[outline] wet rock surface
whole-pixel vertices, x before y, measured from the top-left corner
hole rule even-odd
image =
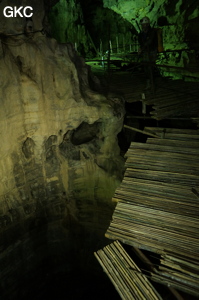
[[[104,233],[109,224],[114,207],[111,198],[123,175],[124,162],[120,155],[117,136],[123,126],[124,104],[119,99],[117,104],[112,100],[99,93],[100,83],[92,74],[82,59],[78,57],[71,44],[60,45],[54,40],[39,32],[27,37],[23,34],[18,36],[9,36],[9,34],[22,32],[26,20],[22,19],[12,21],[3,19],[0,28],[3,33],[0,44],[1,89],[0,93],[1,109],[0,115],[1,125],[0,134],[1,138],[0,159],[1,178],[0,183],[0,199],[1,203],[0,212],[0,262],[1,266],[0,289],[3,299],[22,299],[27,297],[36,280],[38,289],[42,287],[47,277],[57,274],[61,271],[67,273],[74,267],[82,269],[95,267],[93,252],[106,243]],[[39,30],[44,16],[41,1],[32,1],[31,5],[35,10],[35,15],[33,19],[34,28]],[[1,1],[0,7],[7,5],[7,1]],[[22,1],[18,1],[15,5],[20,5]],[[89,87],[92,81],[94,88]],[[18,21],[20,26],[15,27]],[[30,4],[27,0],[26,5]]]

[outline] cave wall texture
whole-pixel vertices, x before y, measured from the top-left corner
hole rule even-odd
[[[195,0],[143,0],[139,1],[125,0],[99,0],[94,2],[90,0],[84,0],[80,1],[74,0],[67,1],[61,0],[53,8],[48,16],[52,27],[57,29],[51,32],[54,37],[62,42],[66,42],[70,40],[75,44],[78,52],[85,57],[89,58],[103,54],[109,49],[109,41],[111,41],[112,50],[116,50],[119,44],[120,51],[129,52],[134,51],[138,48],[137,43],[137,35],[140,29],[139,26],[140,19],[145,16],[149,17],[151,21],[151,25],[162,30],[162,38],[165,51],[172,50],[170,52],[159,55],[159,64],[192,68],[198,63],[198,58],[199,40],[198,36],[199,28],[199,2]],[[185,71],[180,73],[171,69],[167,71],[163,67],[160,72],[165,76],[170,76],[177,79],[184,78],[193,80],[193,77],[189,71]],[[194,77],[199,79],[199,75],[197,72]],[[68,16],[65,12],[72,11]]]
[[[76,54],[75,47],[82,54],[92,55],[98,51],[102,40],[105,50],[110,36],[114,47],[117,35],[120,40],[130,41],[138,29],[136,21],[146,15],[151,18],[152,24],[162,17],[159,26],[163,29],[164,50],[190,47],[194,52],[169,54],[167,62],[181,66],[195,64],[195,49],[198,49],[198,40],[199,24],[198,19],[199,5],[197,0],[119,1],[113,0],[96,1],[94,6],[94,1],[56,0],[47,1],[33,0],[1,0],[0,5],[0,99],[1,103],[0,118],[1,125],[0,130],[1,145],[0,150],[0,271],[0,289],[1,299],[30,299],[30,295],[36,286],[42,287],[50,274],[65,270],[69,272],[75,268],[84,268],[88,263],[92,269],[92,252],[105,245],[104,233],[109,224],[114,207],[111,199],[122,178],[124,162],[120,156],[117,137],[123,125],[124,107],[122,100],[113,95],[102,96],[100,82],[92,73],[81,57]],[[8,5],[12,6],[31,5],[34,9],[33,22],[34,30],[38,32],[27,36],[23,34],[26,23],[26,18],[5,18],[2,14],[3,8]],[[40,32],[44,28],[45,34]]]
[[[142,17],[147,16],[150,18],[152,26],[157,27],[162,29],[162,35],[164,50],[173,50],[192,49],[188,51],[178,51],[165,54],[159,56],[159,63],[173,66],[193,68],[198,65],[199,47],[199,2],[196,0],[142,0],[138,1],[124,0],[103,0],[104,7],[108,8],[119,14],[134,25],[137,31],[140,31],[137,24]],[[172,77],[177,79],[186,78],[186,80],[194,80],[191,72],[187,71],[177,72],[171,69],[166,72],[164,68],[162,71],[162,75]],[[199,74],[197,71],[194,75],[195,78],[199,78]]]
[[[182,49],[187,47],[196,48],[199,46],[198,36],[199,24],[199,3],[195,0],[160,0],[156,1],[152,0],[142,0],[138,1],[126,0],[99,0],[95,2],[88,0],[78,1],[72,0],[68,1],[60,0],[53,8],[50,15],[52,19],[51,23],[56,29],[56,34],[59,38],[59,32],[61,29],[60,40],[63,42],[67,41],[69,35],[73,42],[77,41],[79,37],[77,33],[80,24],[87,25],[86,28],[91,34],[97,48],[99,48],[99,41],[105,37],[107,37],[108,26],[111,26],[110,31],[111,36],[123,33],[127,34],[130,30],[133,34],[140,30],[137,25],[142,17],[147,16],[150,18],[152,26],[160,26],[163,30],[164,50]],[[66,12],[70,12],[68,17]]]
[[[94,46],[90,44],[91,42],[88,35],[87,30],[85,26],[83,14],[81,4],[74,0],[64,1],[66,0],[61,0],[50,10],[49,17],[51,25],[51,32],[52,36],[56,38],[58,42],[65,43],[69,41],[74,44],[75,48],[78,49],[81,54],[85,56],[86,52],[88,54]]]
[[[89,258],[89,254],[93,256],[93,251],[104,245],[104,233],[109,224],[114,207],[111,199],[114,192],[121,180],[124,164],[117,141],[117,135],[121,130],[123,122],[124,108],[123,101],[116,97],[106,97],[99,93],[100,83],[96,77],[91,74],[90,70],[82,58],[77,55],[72,44],[59,44],[55,39],[49,38],[40,32],[26,36],[17,34],[23,33],[26,22],[26,18],[6,18],[1,15],[0,30],[1,35],[0,48],[0,82],[1,86],[0,95],[1,107],[0,114],[0,138],[1,142],[0,153],[0,261],[0,289],[1,299],[18,299],[29,298],[35,286],[41,286],[45,284],[45,280],[49,273],[56,273],[60,270],[70,271],[76,267],[81,268],[81,263],[85,266]],[[31,5],[34,10],[33,20],[34,30],[41,30],[45,17],[43,1],[30,1],[8,1],[11,6]],[[5,0],[0,2],[0,12],[9,3]]]
[[[133,26],[119,14],[108,8],[104,8],[102,1],[95,2],[91,1],[83,1],[79,2],[75,0],[64,1],[66,0],[61,0],[50,10],[49,17],[51,28],[51,33],[59,42],[64,43],[69,41],[73,43],[78,52],[85,57],[90,58],[99,54],[100,46],[102,43],[104,52],[108,50],[108,43],[111,39],[114,47],[116,47],[116,35],[122,47],[124,40],[128,41],[129,45],[132,38],[132,32],[136,32]]]
[[[152,25],[164,25],[163,36],[165,50],[170,49],[181,49],[189,44],[191,46],[198,46],[198,35],[199,5],[198,1],[192,0],[184,1],[186,0],[142,0],[138,1],[124,0],[103,0],[104,6],[120,14],[124,18],[130,22],[132,22],[136,25],[135,21],[139,21],[142,17],[147,16],[150,18]],[[164,23],[157,24],[160,17],[165,17]],[[190,34],[191,30],[192,32],[191,36]]]

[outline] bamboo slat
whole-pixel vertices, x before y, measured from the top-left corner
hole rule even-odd
[[[157,253],[162,255],[158,269],[151,275],[153,280],[194,295],[199,292],[197,286],[199,275],[199,196],[199,158],[198,153],[199,139],[198,130],[188,130],[156,128],[147,128],[144,129],[156,135],[162,136],[162,138],[149,138],[145,144],[139,143],[132,143],[126,155],[126,169],[122,183],[115,192],[113,199],[117,204],[109,227],[105,235],[110,239],[117,240],[135,247]]]
[[[152,276],[152,280],[161,284],[163,284],[170,287],[172,286],[173,287],[188,294],[195,295],[193,296],[198,296],[198,289],[194,289],[193,286],[189,287],[185,282],[178,282],[174,281],[174,277],[172,276],[168,277],[168,276],[163,277],[162,274],[157,274],[153,273]]]
[[[149,105],[153,105],[154,110],[150,113],[153,117],[159,120],[177,116],[188,117],[194,117],[199,108],[198,95],[199,90],[197,85],[192,85],[191,92],[186,88],[191,85],[179,83],[174,83],[174,88],[169,89],[167,86],[167,90],[163,89],[157,89],[157,92],[155,93],[155,97],[151,98],[152,97],[147,97],[143,100],[145,104]]]
[[[152,280],[160,282],[164,282],[168,285],[169,284],[173,287],[189,293],[190,294],[197,296],[199,295],[199,275],[198,273],[199,263],[188,260],[185,258],[169,255],[161,255],[160,266],[155,270],[156,271],[151,273],[152,277],[151,276]]]
[[[159,141],[156,142],[152,139],[149,140],[153,140],[153,145],[151,142],[147,141],[147,143],[144,143],[132,142],[130,147],[128,151],[130,154],[130,150],[133,149],[133,150],[137,149],[152,150],[156,151],[167,152],[178,153],[187,154],[191,156],[192,154],[197,155],[199,151],[198,149],[199,147],[199,142],[197,143],[196,144],[197,149],[191,147],[189,148],[185,147],[181,147],[185,145],[178,146],[178,145],[175,140],[175,143],[172,147],[171,145],[159,144]],[[186,142],[185,143],[186,145]]]
[[[118,241],[116,241],[111,244],[96,252],[94,254],[98,261],[109,278],[112,282],[119,294],[122,299],[127,300],[133,300],[131,299],[140,300],[161,300],[162,298],[157,292],[147,278],[141,271],[135,263],[130,257]]]
[[[107,233],[114,232],[115,229],[119,229],[124,235],[130,236],[135,239],[139,239],[139,237],[149,240],[150,244],[154,242],[157,243],[156,246],[162,244],[166,250],[172,251],[176,253],[183,254],[183,253],[190,257],[195,257],[198,252],[199,241],[198,234],[199,230],[199,226],[197,218],[192,218],[184,215],[182,220],[181,215],[176,214],[148,208],[140,206],[126,204],[126,203],[119,202],[115,211],[113,215],[113,219]],[[120,241],[122,239],[117,237]],[[190,244],[192,245],[190,250]],[[163,248],[160,246],[160,250]]]
[[[176,148],[180,148],[180,147],[186,151],[188,147],[189,150],[190,149],[195,150],[199,149],[199,141],[187,140],[186,141],[171,139],[161,139],[157,138],[153,139],[154,138],[148,138],[147,140],[147,144],[160,145],[166,146],[170,146],[174,148],[174,152],[176,149]]]
[[[198,98],[198,96],[190,95],[189,95],[184,99],[177,98],[179,99],[175,101],[175,103],[174,104],[173,98],[173,94],[172,92],[169,94],[167,94],[158,101],[156,101],[153,103],[156,108],[159,108],[170,107],[170,106],[186,104],[191,102],[195,103],[195,102]],[[169,96],[171,97],[168,97]]]
[[[126,174],[125,172],[126,177],[131,177],[143,179],[147,180],[151,180],[168,183],[172,183],[180,186],[185,185],[188,187],[198,187],[199,185],[199,177],[195,175],[179,173],[171,172],[158,171],[153,170],[133,169],[129,167],[129,168],[126,169]]]
[[[151,115],[155,118],[159,120],[161,119],[165,119],[171,117],[178,117],[176,116],[184,117],[190,117],[190,118],[195,116],[196,118],[197,114],[196,112],[198,111],[199,107],[198,99],[196,99],[196,100],[183,105],[180,110],[179,107],[180,106],[177,102],[176,106],[175,104],[169,107],[164,106],[163,108],[156,108],[154,105],[153,107],[155,110],[151,112]]]
[[[156,133],[166,132],[167,133],[181,134],[194,135],[199,135],[199,130],[191,129],[187,129],[171,128],[155,127],[145,127],[145,130],[152,131]]]
[[[159,137],[151,132],[148,132],[144,130],[145,131],[141,130],[140,130],[136,128],[130,126],[124,125],[124,128],[130,129],[130,130],[134,131],[147,135],[154,137]]]

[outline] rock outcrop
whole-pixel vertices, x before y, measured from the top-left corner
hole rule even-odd
[[[157,28],[161,29],[161,33],[164,49],[167,53],[159,54],[159,59],[158,63],[162,65],[168,65],[178,67],[180,69],[166,69],[164,68],[160,69],[162,75],[172,77],[176,79],[194,80],[198,80],[199,76],[198,67],[199,62],[198,57],[199,42],[198,38],[199,24],[199,2],[192,0],[188,1],[184,0],[142,0],[138,1],[124,0],[103,0],[104,7],[112,10],[123,17],[127,21],[131,22],[138,32],[140,31],[140,21],[144,16],[148,16],[151,21],[151,26]],[[186,70],[182,70],[183,67]]]
[[[111,199],[114,192],[122,177],[123,163],[117,141],[117,135],[120,131],[123,123],[124,109],[122,101],[116,97],[108,98],[100,93],[100,83],[96,77],[91,74],[90,70],[82,58],[77,56],[72,44],[58,44],[56,40],[47,37],[41,32],[42,24],[45,15],[41,1],[34,1],[10,1],[8,5],[31,5],[34,9],[33,22],[35,33],[24,35],[26,20],[22,18],[10,19],[3,17],[0,27],[1,36],[0,49],[0,82],[1,88],[0,93],[1,111],[0,120],[1,124],[0,131],[1,142],[0,153],[0,168],[1,172],[0,189],[0,262],[1,267],[0,288],[6,299],[22,299],[27,296],[26,284],[33,283],[36,277],[38,284],[44,284],[45,278],[52,270],[56,272],[64,266],[65,270],[72,268],[72,264],[78,263],[92,252],[97,242],[96,249],[104,243],[104,233],[108,225],[114,208]],[[8,1],[1,1],[0,10],[7,5]]]
[[[193,0],[189,1],[181,0],[159,0],[158,3],[153,0],[145,0],[132,2],[131,0],[103,0],[104,7],[111,9],[133,24],[139,32],[138,25],[141,18],[148,16],[151,20],[152,26],[159,26],[164,28],[163,33],[163,38],[164,42],[165,50],[170,49],[180,49],[185,48],[189,45],[193,46],[198,47],[197,41],[198,23],[198,18],[199,4]],[[190,36],[189,32],[193,33]],[[136,24],[137,20],[138,24]]]

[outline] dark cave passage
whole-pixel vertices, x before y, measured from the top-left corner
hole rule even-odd
[[[113,239],[105,237],[114,218],[116,228],[114,234],[118,229],[125,250],[148,279],[150,271],[146,263],[136,255],[131,242],[135,238],[138,223],[142,221],[154,245],[158,236],[149,234],[156,224],[149,228],[149,215],[130,216],[136,206],[157,210],[153,214],[155,221],[168,207],[174,215],[173,220],[178,220],[182,214],[183,227],[174,222],[172,229],[176,235],[188,225],[187,238],[197,222],[190,247],[198,245],[198,218],[197,213],[199,162],[197,155],[199,119],[199,45],[198,41],[199,23],[199,2],[194,0],[158,0],[137,1],[125,0],[25,0],[10,1],[17,5],[29,5],[33,7],[32,18],[22,16],[7,18],[3,15],[4,6],[13,5],[7,0],[0,0],[0,123],[0,300],[66,300],[120,300],[119,294],[110,278],[96,259],[94,253],[112,243]],[[160,285],[150,280],[164,300],[192,300],[197,298],[185,293],[186,286],[179,290],[180,295],[176,299],[165,278]],[[155,34],[156,43],[155,58],[152,64],[144,58],[146,47],[141,48],[140,34],[144,32],[144,39],[151,40],[144,29],[146,24]],[[161,261],[161,255],[145,249],[145,244],[139,244],[144,254],[156,265]],[[133,207],[123,208],[118,224],[113,216],[119,202]],[[144,132],[148,127],[155,131],[159,142],[147,141],[151,137]],[[170,141],[173,133],[177,135],[176,130],[188,130],[189,139],[181,132],[181,137]],[[165,185],[174,185],[178,178],[183,178],[176,190],[167,192]],[[133,153],[128,168],[132,168],[125,179],[128,149]],[[198,277],[198,251],[191,262]],[[121,227],[125,224],[127,238],[123,239]],[[171,218],[166,224],[160,218],[156,223],[170,226]],[[137,224],[128,228],[126,222],[136,220]],[[174,152],[173,163],[164,164],[171,157]],[[125,276],[122,272],[120,279],[126,281]],[[165,143],[167,133],[172,134]],[[118,190],[124,179],[120,195]],[[180,154],[184,155],[175,165]],[[188,207],[192,213],[187,217]],[[184,272],[189,273],[191,265]],[[145,87],[148,79],[150,87]],[[190,129],[196,131],[189,134]],[[166,171],[167,179],[163,176]]]

